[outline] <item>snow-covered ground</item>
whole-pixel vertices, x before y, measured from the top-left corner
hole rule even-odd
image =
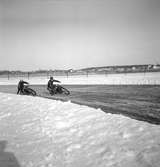
[[[117,74],[99,75],[89,75],[88,77],[84,75],[85,76],[69,76],[68,78],[65,76],[55,76],[55,79],[61,80],[62,84],[112,84],[114,85],[119,84],[126,84],[143,85],[148,85],[153,84],[151,85],[156,85],[160,84],[160,72],[156,72],[152,73],[139,73]],[[43,76],[42,77],[38,76],[40,77],[30,77],[28,81],[28,78],[13,78],[11,77],[8,81],[8,78],[0,78],[0,85],[7,84],[18,84],[16,83],[20,80],[18,79],[23,79],[31,83],[32,84],[46,84],[48,80],[48,78]]]
[[[21,167],[160,167],[160,126],[138,121],[119,115],[107,114],[98,109],[90,108],[86,106],[82,106],[68,102],[55,101],[38,97],[31,97],[7,94],[0,93],[0,165],[9,163],[4,161],[3,161],[9,153],[13,153],[17,159]],[[5,152],[2,151],[2,141],[8,141]]]

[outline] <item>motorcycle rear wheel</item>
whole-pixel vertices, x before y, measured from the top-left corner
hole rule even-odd
[[[24,89],[24,94],[29,95],[36,96],[37,95],[36,91],[32,90],[34,89],[28,88],[26,89]]]

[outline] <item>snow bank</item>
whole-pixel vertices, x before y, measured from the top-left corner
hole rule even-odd
[[[56,76],[55,78],[61,81],[63,85],[64,84],[69,84],[67,85],[76,84],[107,84],[118,85],[116,84],[125,85],[123,84],[131,85],[129,84],[138,85],[156,85],[160,84],[160,74],[159,72],[155,72],[153,73],[141,73],[123,74],[118,74],[100,75],[89,75],[88,77],[86,76],[69,76],[68,78],[65,76]],[[27,81],[32,84],[46,84],[48,80],[48,78],[43,76],[44,77],[40,77],[30,77],[28,81],[28,78],[10,78],[9,80],[6,78],[0,78],[0,85],[11,84],[17,84],[19,80],[19,79],[23,79]]]
[[[56,101],[35,97],[30,97],[17,95],[13,95],[0,93],[0,132],[1,140],[4,140],[8,142],[6,152],[14,153],[14,154],[19,162],[21,167],[160,167],[160,126],[138,121],[119,115],[106,114],[99,109],[98,110],[87,107],[74,104],[67,102]],[[0,164],[3,159],[4,158],[0,157]],[[0,150],[0,156],[4,153]]]

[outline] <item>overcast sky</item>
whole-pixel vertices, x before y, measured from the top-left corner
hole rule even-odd
[[[118,65],[156,63],[160,63],[160,0],[0,0],[0,70],[6,69],[13,70],[25,70],[48,69],[65,69],[72,68],[77,69],[85,67],[97,66]]]

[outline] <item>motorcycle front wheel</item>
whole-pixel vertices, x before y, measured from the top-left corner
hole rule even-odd
[[[61,87],[62,94],[63,92],[65,95],[69,95],[70,94],[69,90],[65,89],[67,88]]]

